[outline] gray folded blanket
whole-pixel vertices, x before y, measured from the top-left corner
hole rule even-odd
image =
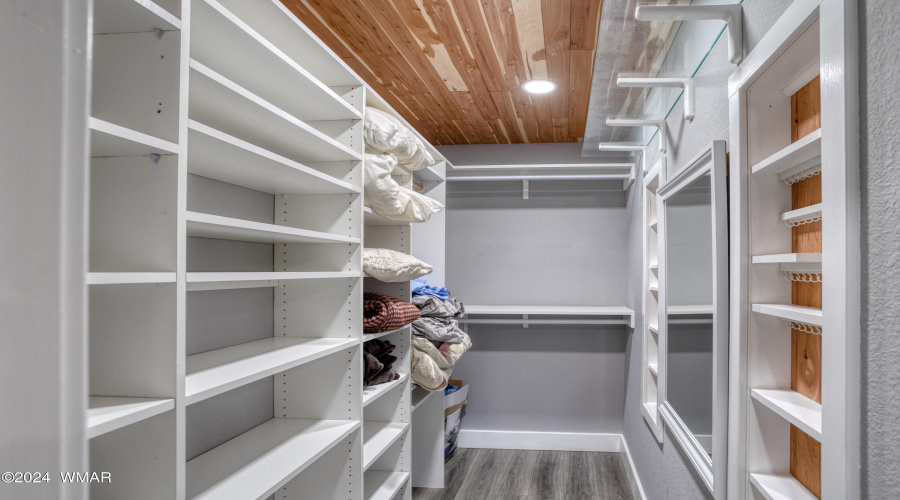
[[[414,336],[423,337],[429,340],[454,344],[458,344],[463,341],[464,333],[458,326],[458,321],[450,318],[434,317],[427,317],[423,316],[416,320],[412,324],[412,332]]]
[[[420,309],[420,316],[425,317],[435,317],[446,318],[461,317],[466,313],[463,304],[453,297],[444,300],[432,295],[420,295],[412,298],[412,303]]]

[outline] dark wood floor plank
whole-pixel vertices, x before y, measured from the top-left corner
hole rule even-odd
[[[446,489],[435,489],[413,488],[413,500],[633,500],[622,455],[617,453],[539,451],[476,449],[459,449],[446,465],[445,479]]]

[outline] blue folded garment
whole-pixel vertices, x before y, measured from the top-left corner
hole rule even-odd
[[[420,279],[411,280],[412,292],[413,297],[425,295],[431,295],[437,297],[442,300],[447,300],[450,296],[450,291],[443,287],[434,287],[426,285],[426,280],[420,278]]]
[[[445,396],[453,393],[460,389],[460,387],[448,383],[448,384],[445,388]]]

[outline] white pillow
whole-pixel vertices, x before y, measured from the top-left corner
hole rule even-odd
[[[434,165],[434,159],[427,150],[424,144],[413,131],[389,114],[376,108],[366,107],[364,126],[364,139],[368,146],[380,152],[387,153],[394,155],[400,163],[410,170],[417,170]]]
[[[396,159],[391,155],[378,155],[366,154],[364,170],[364,190],[365,204],[378,214],[391,219],[406,222],[427,222],[432,214],[443,210],[444,206],[435,200],[399,185],[390,175],[396,165]]]
[[[441,211],[445,208],[441,203],[431,198],[404,187],[399,187],[398,198],[403,208],[402,212],[398,214],[381,214],[386,217],[394,220],[408,222],[427,222],[433,214]]]
[[[403,282],[413,280],[429,274],[433,271],[433,267],[409,255],[393,250],[382,248],[364,248],[363,253],[363,267],[364,271],[380,281],[389,282]]]

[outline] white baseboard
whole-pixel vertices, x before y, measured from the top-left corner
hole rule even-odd
[[[506,431],[468,430],[464,429],[459,431],[458,444],[459,448],[475,448],[500,449],[569,451],[622,452],[622,434],[585,433],[551,432]]]
[[[624,435],[620,435],[621,441],[621,447],[624,457],[626,472],[634,496],[640,500],[647,500],[639,477]]]

